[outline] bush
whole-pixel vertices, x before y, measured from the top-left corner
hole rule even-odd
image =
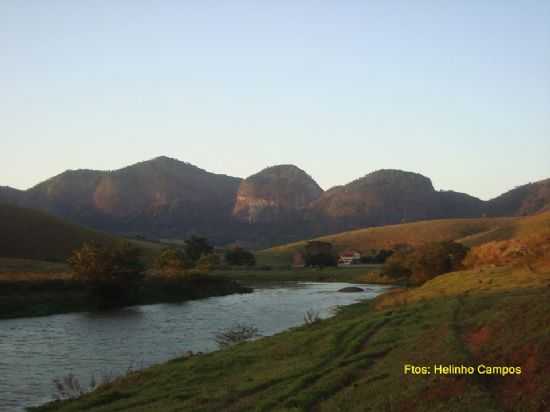
[[[366,264],[381,264],[385,263],[387,259],[393,255],[394,251],[385,249],[378,250],[371,250],[370,254],[361,257],[360,262]]]
[[[185,254],[182,250],[171,247],[163,249],[157,258],[156,257],[155,265],[158,270],[164,274],[176,274],[184,271],[192,267],[192,263],[187,259]]]
[[[220,263],[220,259],[218,255],[212,253],[207,255],[203,255],[198,261],[196,265],[197,270],[201,272],[206,272],[210,271],[219,267]]]
[[[216,334],[215,339],[216,342],[220,348],[225,348],[234,344],[252,339],[261,336],[257,328],[251,325],[241,324],[237,323],[230,328]]]
[[[186,257],[194,264],[199,260],[201,256],[207,255],[212,253],[213,249],[206,238],[197,236],[192,236],[184,242],[184,252]]]
[[[332,244],[328,242],[315,241],[311,241],[306,244],[304,256],[305,266],[316,266],[320,267],[331,266],[337,266],[337,258],[334,252]]]
[[[144,267],[140,260],[140,250],[134,247],[127,242],[122,242],[108,247],[91,243],[86,243],[79,249],[73,252],[68,261],[74,272],[75,279],[82,281],[89,287],[90,295],[100,306],[121,306],[134,302],[142,280]]]
[[[225,261],[231,265],[241,266],[245,265],[246,266],[254,266],[256,262],[254,254],[238,246],[231,249],[226,250],[225,255]]]
[[[312,310],[308,310],[304,315],[304,324],[309,326],[317,323],[321,320],[319,312],[316,312]]]
[[[433,242],[422,245],[410,250],[400,250],[393,254],[386,262],[383,269],[382,274],[394,278],[407,278],[411,283],[420,284],[439,275],[463,268],[462,263],[468,251],[467,247],[459,243],[448,241],[441,242]]]

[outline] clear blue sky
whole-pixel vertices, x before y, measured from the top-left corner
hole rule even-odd
[[[0,184],[25,189],[68,168],[114,169],[163,154],[188,161],[210,171],[245,177],[269,165],[292,162],[310,173],[323,188],[346,183],[378,168],[396,168],[420,172],[432,178],[436,188],[463,191],[487,199],[520,184],[550,177],[550,1],[437,1],[290,1],[83,1],[3,0],[0,5]]]

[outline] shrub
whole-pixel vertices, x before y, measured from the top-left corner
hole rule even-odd
[[[217,268],[220,264],[220,259],[218,255],[212,253],[210,254],[201,256],[196,265],[196,268],[201,272],[207,272]]]
[[[441,274],[457,270],[463,268],[462,263],[468,251],[467,247],[459,243],[448,241],[427,243],[410,250],[404,250],[398,251],[391,256],[386,262],[383,269],[382,274],[394,278],[407,278],[411,283],[420,284]]]
[[[331,266],[337,266],[337,258],[334,252],[332,244],[328,242],[316,241],[311,241],[306,244],[304,256],[305,266],[316,266],[320,267]]]
[[[378,250],[371,250],[369,254],[361,257],[360,262],[366,264],[381,264],[385,263],[388,258],[391,257],[394,252],[393,250],[382,249]]]
[[[197,236],[192,236],[184,242],[184,252],[186,257],[194,264],[199,260],[201,256],[211,254],[214,248],[211,246],[206,238]]]
[[[220,348],[225,348],[234,344],[252,339],[261,336],[257,328],[252,325],[242,324],[238,323],[229,328],[224,330],[216,334],[215,339],[216,342]]]
[[[229,249],[225,251],[225,258],[226,262],[232,265],[241,266],[245,265],[246,266],[254,266],[256,262],[255,257],[253,253],[244,249],[240,247],[236,246],[235,248]]]
[[[192,263],[187,259],[183,250],[171,247],[162,250],[158,257],[156,258],[155,265],[158,270],[164,274],[176,274],[184,271],[192,267]]]
[[[68,261],[74,272],[74,278],[81,281],[89,287],[90,295],[100,306],[122,306],[133,302],[136,298],[143,276],[144,267],[140,260],[140,250],[134,247],[127,242],[122,242],[108,247],[96,244],[87,243],[73,252]]]
[[[304,321],[305,325],[312,325],[317,323],[321,320],[320,317],[319,312],[316,312],[312,310],[308,310],[304,315]]]

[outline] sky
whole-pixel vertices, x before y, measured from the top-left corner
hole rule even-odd
[[[25,189],[67,169],[86,168],[112,170],[163,154],[217,173],[246,177],[270,165],[293,163],[308,172],[324,189],[348,182],[378,169],[391,168],[418,172],[430,177],[437,189],[452,189],[488,199],[519,185],[550,177],[550,1],[417,0],[341,1],[154,1],[150,0],[118,1],[4,0],[0,2],[0,184]]]

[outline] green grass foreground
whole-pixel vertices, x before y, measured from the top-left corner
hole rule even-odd
[[[332,318],[255,341],[239,344],[226,350],[174,360],[124,377],[76,400],[52,403],[31,410],[69,412],[85,411],[102,412],[127,411],[325,411],[329,412],[344,411],[544,411],[550,403],[550,273],[537,274],[527,283],[515,269],[465,273],[465,286],[455,285],[461,272],[445,275],[419,288],[389,294],[402,297],[388,301],[387,297],[346,307]],[[470,375],[404,374],[404,364],[432,367],[436,364],[507,366],[522,367],[522,375]],[[480,281],[485,285],[498,284],[499,288],[469,289]],[[386,302],[381,309],[379,301]]]

